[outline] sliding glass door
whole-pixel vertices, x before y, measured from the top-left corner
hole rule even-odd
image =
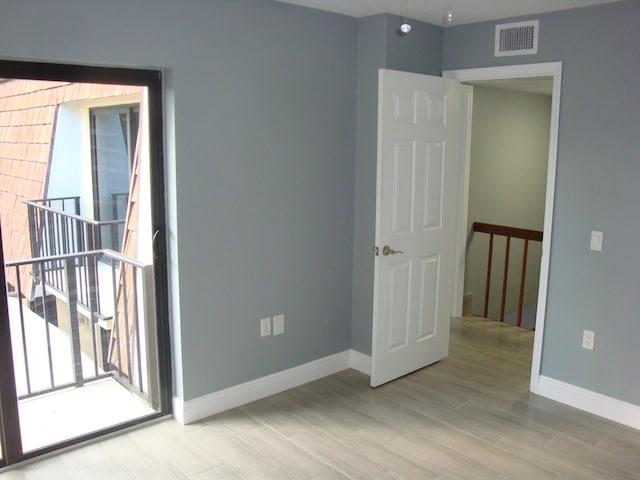
[[[162,148],[162,91],[159,71],[102,68],[0,61],[0,226],[2,233],[4,290],[2,306],[6,314],[0,318],[0,387],[2,462],[9,464],[168,413],[170,408],[170,391],[165,248],[162,240],[165,227]]]

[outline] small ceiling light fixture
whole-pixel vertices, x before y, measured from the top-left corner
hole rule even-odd
[[[404,0],[403,7],[403,14],[404,20],[400,27],[400,31],[402,35],[406,35],[407,34],[411,31],[412,27],[408,22],[407,13],[407,4],[408,0]]]
[[[446,10],[445,14],[443,18],[443,25],[445,26],[450,24],[453,22],[452,1],[453,0],[445,0],[445,10]]]

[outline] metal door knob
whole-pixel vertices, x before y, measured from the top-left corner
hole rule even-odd
[[[397,250],[392,250],[390,246],[386,245],[385,247],[384,245],[382,252],[383,256],[385,256],[397,254],[401,254],[404,252]]]

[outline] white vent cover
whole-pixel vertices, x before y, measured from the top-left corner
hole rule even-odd
[[[495,34],[495,56],[504,56],[519,55],[536,54],[538,50],[538,38],[539,20],[496,25]]]

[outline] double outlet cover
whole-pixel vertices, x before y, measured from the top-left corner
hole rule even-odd
[[[260,322],[261,337],[272,335],[279,335],[284,333],[284,315],[280,314],[273,317],[273,327],[272,329],[271,317],[266,317],[261,319]]]

